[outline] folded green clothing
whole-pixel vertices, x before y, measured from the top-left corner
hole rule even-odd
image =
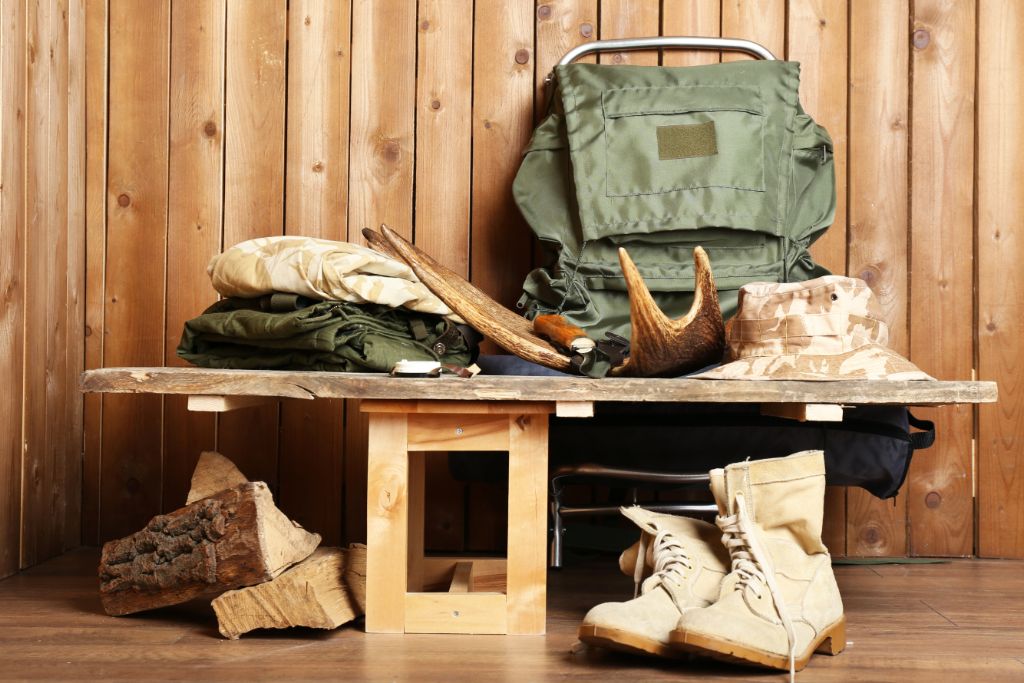
[[[336,301],[317,302],[302,307],[308,300],[295,299],[286,306],[268,296],[257,299],[225,299],[214,304],[201,315],[186,322],[177,352],[178,356],[198,366],[214,368],[315,370],[345,372],[390,371],[399,360],[437,360],[445,364],[468,365],[475,354],[475,342],[468,342],[460,329],[440,316],[379,305],[365,305]]]

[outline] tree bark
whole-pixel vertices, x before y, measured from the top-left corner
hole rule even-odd
[[[306,531],[290,520],[274,505],[271,493],[265,483],[252,481],[202,499],[168,514],[154,517],[142,531],[104,545],[99,569],[101,602],[107,614],[122,615],[216,595],[227,590],[268,581],[293,564],[309,556],[320,542],[320,536]]]

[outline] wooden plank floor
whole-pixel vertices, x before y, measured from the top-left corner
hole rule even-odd
[[[359,627],[327,632],[297,630],[249,635],[234,643],[218,637],[211,614],[201,606],[172,608],[137,617],[115,618],[102,615],[96,590],[96,550],[77,550],[0,583],[0,679],[57,680],[274,680],[297,679],[497,681],[596,680],[785,680],[785,675],[704,662],[667,663],[584,649],[572,654],[576,627],[586,608],[599,601],[627,597],[632,581],[616,573],[613,560],[574,562],[550,578],[547,637],[365,635]],[[844,566],[836,568],[849,620],[847,651],[837,657],[816,656],[798,679],[802,681],[933,681],[937,679],[969,681],[1024,680],[1024,561],[967,560],[935,565]]]

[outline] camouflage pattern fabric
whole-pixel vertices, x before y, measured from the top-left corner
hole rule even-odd
[[[788,283],[750,283],[739,288],[738,313],[728,324],[726,364],[691,377],[709,379],[829,380],[853,379],[933,380],[908,360],[888,348],[888,327],[869,287],[862,280],[840,276],[826,276],[804,282]]]
[[[207,269],[215,290],[225,297],[255,298],[275,292],[286,292],[320,300],[343,301],[359,304],[378,304],[454,318],[451,310],[422,284],[407,265],[370,249],[356,244],[305,237],[278,236],[252,239],[235,245],[212,259]]]

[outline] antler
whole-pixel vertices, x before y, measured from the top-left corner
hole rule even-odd
[[[725,331],[716,289],[707,253],[700,247],[696,247],[693,252],[695,268],[695,287],[694,298],[690,311],[682,318],[671,320],[659,309],[637,268],[624,248],[618,250],[620,263],[626,282],[630,299],[631,325],[630,356],[624,364],[612,370],[612,374],[645,377],[678,376],[720,361],[725,347]]]
[[[548,342],[533,334],[532,323],[523,317],[505,308],[460,276],[444,267],[385,225],[381,225],[382,240],[369,229],[362,230],[369,243],[379,250],[385,244],[412,268],[423,284],[469,324],[504,349],[520,357],[563,372],[570,370],[570,358],[560,353]]]

